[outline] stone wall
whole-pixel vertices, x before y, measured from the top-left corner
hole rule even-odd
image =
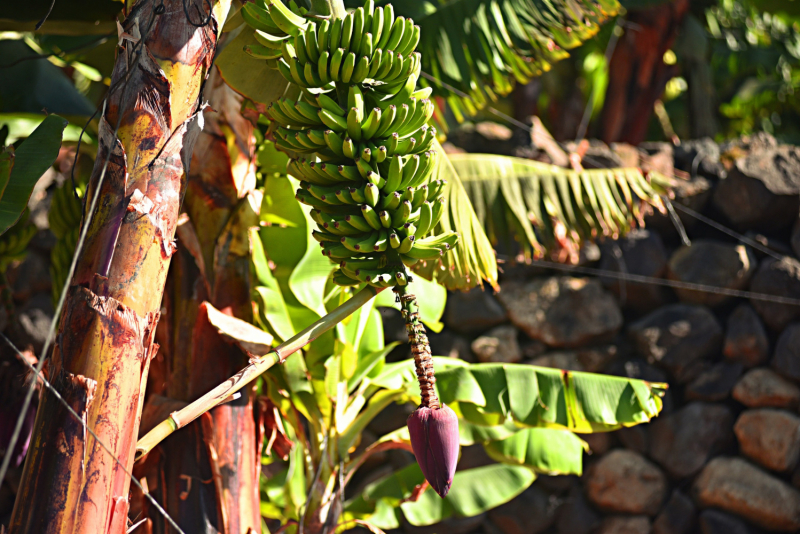
[[[443,524],[436,532],[477,532],[519,534],[735,534],[800,531],[800,416],[800,306],[691,290],[581,276],[529,266],[505,265],[499,295],[477,291],[449,296],[443,333],[431,336],[434,353],[461,357],[472,361],[517,362],[669,382],[663,414],[648,424],[605,434],[585,436],[591,447],[582,477],[542,477],[519,497],[482,517]],[[707,140],[686,143],[674,150],[666,144],[640,147],[641,155],[658,155],[669,173],[675,167],[696,174],[678,188],[678,202],[760,244],[756,248],[679,211],[692,245],[683,245],[669,219],[651,216],[645,229],[586,253],[584,265],[592,268],[800,299],[800,231],[797,227],[800,185],[800,152],[764,136],[719,146]],[[478,446],[464,449],[461,468],[488,462]],[[635,148],[594,146],[595,151],[606,151],[610,160]]]

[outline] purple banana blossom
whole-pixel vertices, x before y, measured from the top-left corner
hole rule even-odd
[[[412,413],[407,422],[412,446],[416,459],[427,481],[439,495],[443,498],[447,495],[453,480],[459,453],[459,438],[458,419],[453,410],[443,405],[439,408],[420,406]]]

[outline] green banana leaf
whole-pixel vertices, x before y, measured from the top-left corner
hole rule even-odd
[[[591,169],[580,172],[527,159],[487,154],[454,154],[449,156],[453,169],[459,176],[480,222],[494,243],[515,240],[521,245],[526,256],[541,257],[547,252],[557,256],[561,248],[575,255],[581,242],[602,236],[619,237],[638,225],[643,226],[643,216],[654,208],[664,212],[661,195],[668,195],[673,180],[656,172],[644,173],[637,168]]]
[[[544,473],[550,475],[582,474],[583,456],[584,451],[588,452],[588,445],[571,431],[543,428],[526,428],[504,439],[485,443],[484,447],[489,456],[498,462],[528,467],[538,473]]]
[[[660,413],[663,405],[661,399],[668,385],[627,378],[517,364],[471,364],[446,357],[434,357],[436,370],[436,387],[440,400],[455,410],[462,418],[473,424],[491,427],[504,424],[510,419],[524,427],[542,427],[568,430],[580,433],[608,431],[649,421]],[[411,360],[386,365],[380,375],[372,379],[372,383],[388,389],[411,388],[416,380]]]
[[[427,82],[438,95],[445,97],[459,120],[466,114],[473,114],[499,95],[509,94],[515,81],[523,83],[549,70],[554,63],[568,56],[568,50],[576,47],[597,33],[601,24],[617,14],[620,6],[616,0],[436,0],[429,2],[418,2],[414,0],[392,0],[396,13],[413,19],[421,27],[421,40],[417,49],[422,55],[422,70],[436,79]],[[469,96],[464,98],[434,80],[440,80]]]
[[[63,132],[68,121],[56,115],[48,115],[39,125],[15,150],[4,149],[0,154],[0,235],[17,222],[28,203],[35,184],[57,158],[61,144]]]
[[[370,516],[369,522],[382,529],[399,528],[399,511],[414,526],[432,525],[450,517],[471,517],[496,507],[512,499],[526,489],[535,479],[535,473],[524,467],[498,464],[456,472],[450,492],[443,500],[432,489],[427,489],[416,502],[400,502],[411,495],[415,487],[423,482],[424,478],[418,466],[414,463],[394,473],[367,486],[361,496],[346,504],[345,518]],[[394,509],[394,513],[371,514],[378,511],[379,505]]]
[[[250,100],[267,106],[276,100],[285,96],[296,100],[300,89],[283,78],[278,70],[268,67],[265,60],[258,60],[247,54],[244,50],[245,46],[259,44],[255,39],[253,29],[243,23],[240,27],[230,32],[230,40],[216,59],[215,63],[223,79],[236,91]]]
[[[497,280],[498,274],[495,253],[467,194],[458,172],[451,162],[451,156],[447,155],[437,141],[437,150],[440,155],[434,175],[438,179],[443,179],[447,181],[444,193],[446,201],[442,216],[434,231],[435,234],[452,231],[459,232],[459,241],[455,248],[444,255],[440,260],[418,263],[413,270],[428,280],[434,280],[451,290],[467,290],[485,282],[498,290]]]

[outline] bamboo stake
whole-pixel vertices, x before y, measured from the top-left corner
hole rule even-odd
[[[142,457],[175,431],[186,426],[204,413],[227,401],[229,397],[276,364],[282,363],[292,354],[316,339],[322,334],[332,328],[368,302],[384,289],[367,286],[350,299],[311,325],[264,356],[252,359],[251,363],[236,374],[181,410],[171,413],[170,417],[160,423],[137,442],[136,451],[136,461]]]

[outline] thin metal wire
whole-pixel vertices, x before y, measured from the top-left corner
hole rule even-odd
[[[800,299],[742,290],[731,289],[708,285],[657,278],[583,266],[574,266],[543,260],[534,260],[531,264],[539,266],[568,272],[572,272],[633,282],[656,285],[701,292],[757,300],[779,304],[800,306]]]
[[[744,235],[739,234],[731,229],[712,220],[692,209],[676,203],[674,207],[692,217],[730,236],[735,238],[769,256],[779,261],[784,257],[758,242]]]
[[[57,390],[28,360],[10,340],[1,331],[0,333],[3,339],[16,353],[19,360],[25,364],[34,374],[35,379],[30,382],[35,385],[37,379],[41,381],[44,385],[67,410],[96,441],[113,459],[120,467],[126,475],[130,477],[132,481],[164,516],[171,526],[177,530],[180,534],[185,534],[177,524],[161,506],[133,475],[111,450],[88,425],[84,422],[82,418],[63,398]]]

